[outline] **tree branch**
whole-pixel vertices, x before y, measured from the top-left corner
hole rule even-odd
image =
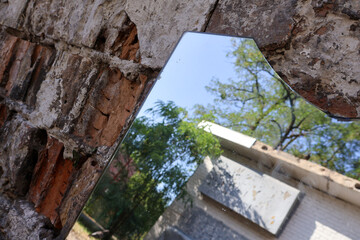
[[[294,126],[296,118],[294,111],[295,111],[294,106],[293,99],[290,94],[289,99],[291,110],[291,120],[289,125],[286,131],[279,141],[275,148],[277,149],[280,148],[280,150],[284,150],[284,148],[282,148],[282,146],[285,141],[290,133],[294,128]]]

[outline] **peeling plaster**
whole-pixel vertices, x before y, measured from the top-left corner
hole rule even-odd
[[[33,123],[39,127],[44,128],[51,128],[54,122],[59,116],[60,112],[55,106],[62,106],[59,100],[59,96],[63,94],[62,78],[47,78],[42,84],[37,96],[37,102],[35,111],[31,114],[30,118]]]

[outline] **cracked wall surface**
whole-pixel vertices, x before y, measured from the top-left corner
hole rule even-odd
[[[357,1],[301,1],[285,0],[263,1],[202,0],[196,1],[115,0],[75,1],[63,0],[56,1],[0,0],[0,205],[0,239],[65,239],[117,145],[121,141],[160,71],[184,31],[199,31],[253,37],[275,70],[292,88],[314,104],[333,115],[342,118],[358,118],[360,113],[359,69],[360,5]]]

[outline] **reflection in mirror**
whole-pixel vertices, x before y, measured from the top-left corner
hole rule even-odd
[[[285,151],[299,158],[311,161],[355,179],[360,179],[360,167],[359,156],[360,138],[358,134],[360,127],[359,122],[340,122],[330,118],[297,95],[288,87],[270,67],[252,39],[196,33],[186,33],[182,37],[128,133],[117,154],[93,193],[68,239],[89,239],[88,234],[93,233],[104,239],[142,239],[176,197],[185,207],[193,205],[194,198],[184,186],[188,179],[208,155],[214,164],[226,150],[223,143],[219,143],[218,138],[198,127],[199,122],[205,120],[255,138],[279,150]],[[237,205],[237,210],[232,208],[233,204],[226,204],[218,200],[219,195],[214,199],[226,209],[230,209],[273,234],[277,234],[283,223],[279,224],[278,229],[270,229],[266,214],[252,206],[249,211],[244,211]],[[196,239],[194,233],[183,228],[166,228],[159,238],[164,239],[172,234],[178,237],[172,239]],[[238,200],[245,205],[247,204],[245,193],[248,189],[239,186],[237,195],[232,195],[232,188],[223,193],[226,198]],[[226,234],[240,240],[243,235],[237,235],[229,230]],[[280,185],[289,192],[298,192],[294,187]],[[210,175],[202,178],[209,182],[217,178]],[[212,190],[202,185],[208,198]],[[289,202],[289,212],[295,202]],[[243,170],[251,175],[251,170]]]

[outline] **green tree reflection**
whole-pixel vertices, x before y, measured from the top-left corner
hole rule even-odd
[[[178,107],[172,102],[158,102],[154,108],[148,110],[152,117],[144,116],[136,119],[121,147],[120,155],[121,161],[117,161],[117,172],[112,174],[108,171],[97,187],[84,210],[110,231],[105,239],[109,239],[114,234],[122,239],[139,239],[148,231],[162,213],[171,199],[175,196],[186,200],[186,193],[183,187],[192,172],[190,168],[195,168],[207,156],[218,156],[221,152],[218,140],[208,133],[196,127],[196,123],[187,121],[187,112],[183,109]]]
[[[196,105],[196,117],[216,122],[221,125],[254,137],[280,150],[287,151],[296,156],[310,160],[354,178],[360,179],[360,165],[359,161],[360,139],[360,122],[340,122],[330,118],[324,113],[314,107],[292,91],[271,68],[257,47],[254,41],[250,39],[234,42],[234,50],[229,54],[236,59],[234,64],[238,77],[237,79],[229,79],[225,81],[214,78],[206,89],[214,95],[214,103],[206,106]]]

